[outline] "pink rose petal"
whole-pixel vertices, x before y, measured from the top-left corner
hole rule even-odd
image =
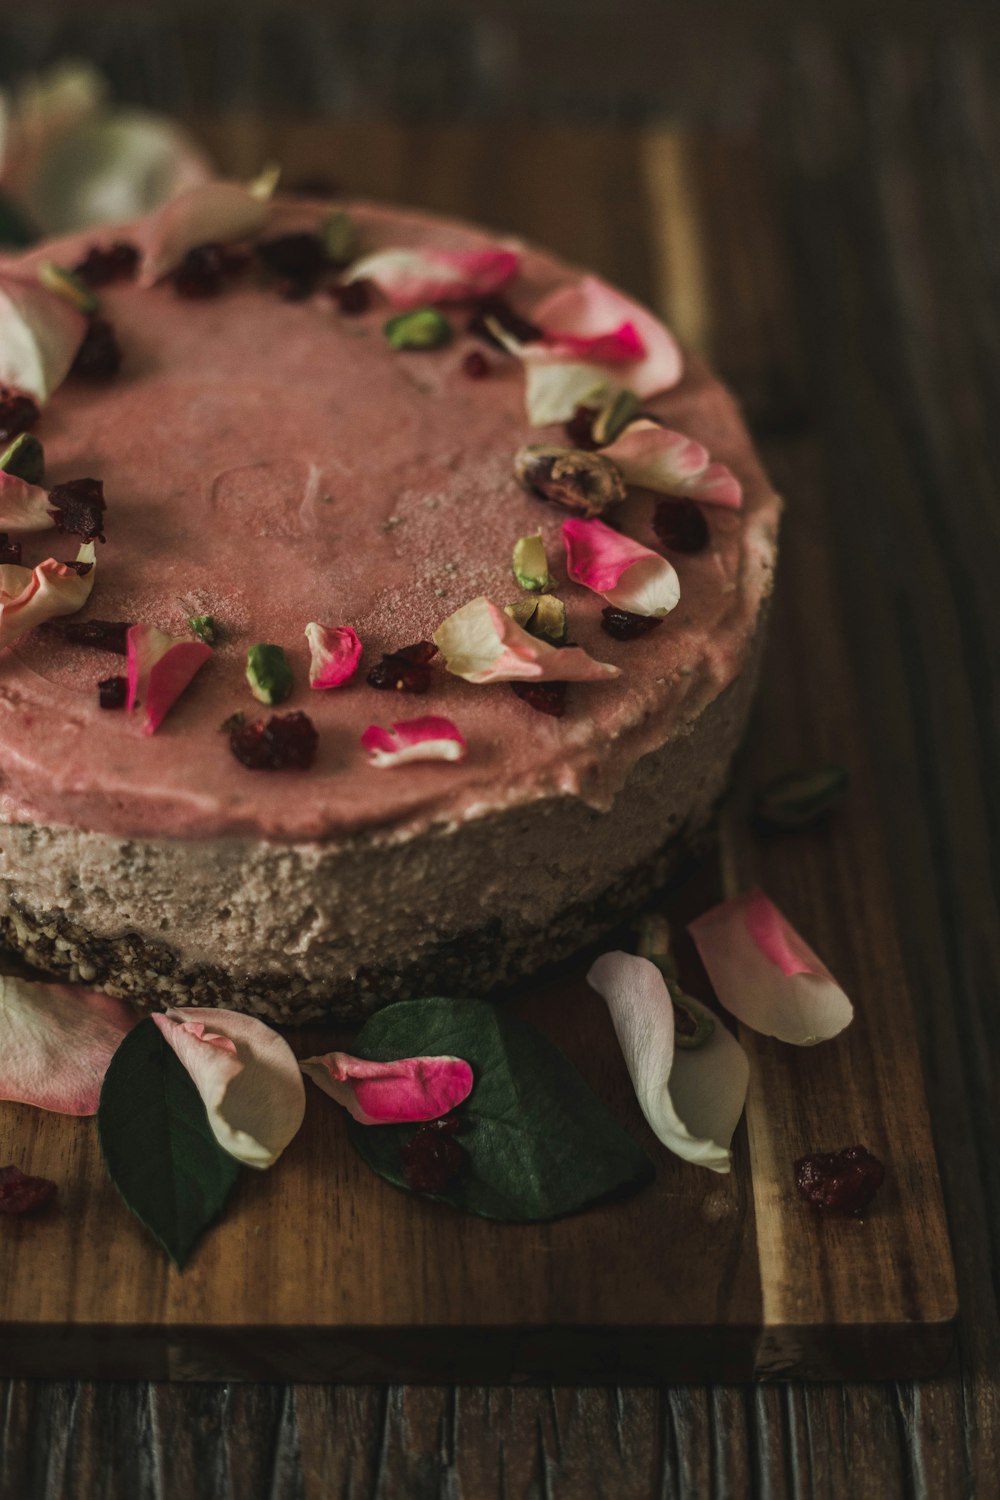
[[[517,274],[520,268],[520,256],[514,251],[498,248],[460,252],[429,248],[416,249],[390,249],[375,252],[355,262],[346,277],[346,281],[365,280],[374,282],[393,305],[403,307],[481,298],[495,294]]]
[[[592,335],[547,332],[543,333],[542,346],[553,360],[577,361],[600,364],[632,364],[646,356],[645,346],[634,323],[628,320],[607,333]]]
[[[660,970],[650,960],[614,951],[599,958],[588,972],[588,983],[605,998],[642,1113],[660,1141],[671,1151],[688,1161],[720,1173],[731,1170],[731,1139],[743,1110],[749,1078],[749,1064],[743,1049],[727,1029],[716,1021],[712,1035],[698,1048],[675,1050],[674,1011],[667,984]]]
[[[122,1039],[138,1021],[137,1013],[127,1003],[84,988],[35,982],[11,976],[0,976],[0,1099],[20,1102],[67,1115],[91,1116],[97,1113],[101,1085],[108,1066]]]
[[[725,465],[712,462],[706,448],[692,439],[647,420],[640,420],[630,424],[613,443],[600,451],[618,466],[627,484],[663,493],[736,508],[742,504],[741,484]]]
[[[49,558],[31,570],[20,565],[10,564],[0,566],[0,648],[11,645],[29,630],[53,618],[77,612],[87,601],[93,588],[96,566],[95,544],[88,543],[80,547],[76,561],[87,569],[81,576],[77,568]]]
[[[567,351],[575,347],[579,359],[582,346],[578,343],[612,337],[618,351],[611,361],[604,351],[596,362],[612,366],[612,379],[644,399],[677,385],[684,367],[680,348],[670,331],[651,312],[596,277],[588,276],[551,294],[532,310],[531,318],[544,332],[543,345],[525,345],[526,351],[540,348],[548,354],[562,342]],[[631,339],[635,353],[632,361],[621,364],[624,339]],[[526,353],[527,359],[537,359],[540,355]]]
[[[154,1014],[153,1020],[191,1077],[205,1105],[213,1134],[221,1147],[244,1164],[261,1170],[272,1165],[298,1132],[304,1116],[305,1100],[301,1073],[291,1049],[279,1033],[256,1018],[223,1009],[168,1009],[165,1015]]]
[[[600,594],[616,607],[645,616],[664,616],[676,606],[680,597],[679,579],[672,565],[659,554],[620,533],[599,520],[572,517],[563,522],[562,532],[567,554],[567,568],[570,579]]]
[[[270,200],[235,182],[211,181],[188,188],[171,199],[148,220],[136,237],[143,255],[139,278],[140,286],[149,287],[178,267],[190,249],[205,243],[226,244],[253,236],[265,225],[270,212]]]
[[[14,533],[39,531],[51,529],[55,526],[55,516],[49,502],[48,492],[42,487],[30,484],[15,475],[0,470],[0,532]]]
[[[721,1004],[742,1022],[756,1031],[796,1045],[812,1045],[838,1035],[853,1019],[853,1006],[829,971],[761,890],[755,889],[720,904],[690,924],[689,929]]]
[[[386,768],[421,760],[460,761],[468,752],[465,739],[452,721],[439,716],[425,716],[411,720],[395,723],[388,729],[372,724],[362,733],[361,742],[375,768]]]
[[[488,599],[482,595],[457,610],[438,627],[433,639],[442,653],[448,671],[473,683],[482,684],[497,681],[600,681],[620,675],[618,667],[595,660],[579,647],[558,647],[532,636]]]
[[[144,708],[144,733],[153,734],[204,663],[213,655],[213,649],[204,642],[170,636],[145,622],[130,627],[127,633],[127,690],[126,709],[131,714],[139,704]]]
[[[311,621],[305,628],[305,634],[309,643],[311,656],[309,672],[310,688],[324,690],[340,686],[351,678],[359,665],[362,653],[362,644],[355,631],[350,626],[328,627]]]
[[[449,1056],[412,1058],[388,1062],[374,1062],[353,1057],[343,1052],[332,1052],[305,1060],[300,1065],[303,1072],[340,1104],[361,1124],[370,1125],[427,1121],[436,1119],[448,1113],[468,1097],[473,1087],[472,1068],[463,1060]]]
[[[65,378],[82,341],[87,325],[86,319],[66,299],[46,290],[36,281],[0,272],[0,384],[30,395],[43,404]]]

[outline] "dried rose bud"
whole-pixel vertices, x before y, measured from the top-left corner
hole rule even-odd
[[[515,457],[515,475],[523,487],[540,498],[592,517],[601,515],[625,498],[625,485],[618,467],[603,455],[553,445],[533,444],[521,448]]]

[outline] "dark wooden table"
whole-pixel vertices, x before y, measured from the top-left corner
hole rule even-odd
[[[628,1389],[407,1389],[0,1382],[1,1500],[102,1496],[109,1500],[404,1496],[475,1500],[496,1496],[723,1497],[993,1497],[1000,1494],[1000,1344],[996,1276],[1000,1230],[1000,922],[1000,568],[1000,121],[989,41],[972,29],[915,47],[869,30],[862,44],[808,26],[785,36],[766,66],[747,58],[754,86],[743,133],[614,126],[261,126],[250,118],[199,124],[223,164],[242,171],[266,153],[292,155],[302,176],[333,175],[351,189],[400,197],[524,232],[596,268],[668,310],[684,337],[704,347],[741,396],[779,486],[791,497],[809,494],[822,526],[789,546],[829,546],[836,562],[839,606],[828,626],[848,639],[879,782],[897,912],[914,996],[963,1303],[957,1357],[944,1375],[919,1384]],[[709,230],[694,244],[661,224],[664,174],[681,174]]]

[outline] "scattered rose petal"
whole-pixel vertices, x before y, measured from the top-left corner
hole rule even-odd
[[[762,891],[757,888],[718,905],[688,926],[720,1003],[742,1022],[757,1031],[796,1045],[812,1045],[836,1036],[851,1022],[854,1008],[829,971]]]
[[[373,282],[392,304],[399,307],[413,307],[421,304],[470,300],[494,295],[520,271],[520,256],[512,250],[494,249],[455,252],[426,247],[421,249],[389,249],[375,252],[355,262],[344,279],[345,283],[360,281]]]
[[[8,472],[0,471],[0,531],[17,533],[53,529],[55,522],[47,491],[39,486],[30,484]]]
[[[596,519],[571,518],[563,523],[562,532],[567,554],[567,565],[569,578],[602,595],[613,605],[632,614],[663,617],[679,603],[680,587],[676,571],[665,558]]]
[[[244,1164],[261,1170],[272,1166],[297,1133],[304,1117],[305,1100],[301,1072],[290,1047],[277,1031],[256,1018],[227,1010],[184,1008],[151,1017],[191,1077],[205,1105],[213,1134],[221,1148]]]
[[[169,201],[150,219],[139,237],[143,256],[140,272],[140,285],[149,287],[180,265],[188,251],[203,244],[226,244],[252,236],[264,226],[270,212],[270,201],[236,182],[212,181],[188,189]]]
[[[95,547],[92,542],[80,547],[75,564],[68,564],[49,558],[31,570],[15,564],[0,565],[0,648],[11,645],[29,630],[56,617],[77,612],[87,601],[92,590],[96,571]]]
[[[447,1114],[470,1095],[474,1081],[471,1067],[464,1060],[449,1056],[411,1058],[388,1062],[373,1062],[336,1051],[301,1061],[301,1070],[349,1112],[359,1123],[367,1125],[430,1121]]]
[[[174,637],[145,622],[130,626],[127,635],[127,676],[128,684],[127,711],[131,714],[140,703],[145,710],[144,733],[152,735],[201,667],[213,654],[212,648],[202,641]]]
[[[43,404],[67,375],[87,330],[87,319],[63,298],[43,288],[35,279],[23,280],[11,274],[0,273],[0,383],[32,396]]]
[[[712,462],[706,449],[691,438],[647,420],[639,420],[630,424],[602,453],[616,464],[627,483],[655,491],[738,509],[742,503],[742,486],[726,465]]]
[[[439,626],[434,638],[444,657],[448,671],[473,683],[528,680],[557,682],[602,680],[620,675],[618,667],[595,660],[579,647],[557,647],[528,633],[513,619],[483,595],[458,609]]]
[[[632,364],[644,358],[646,351],[643,341],[633,321],[626,321],[607,332],[588,335],[543,331],[542,346],[553,360],[602,364]]]
[[[696,1048],[676,1051],[674,1009],[664,975],[651,961],[619,951],[600,956],[588,973],[588,982],[606,1001],[642,1113],[660,1141],[677,1156],[720,1173],[731,1170],[731,1139],[743,1110],[749,1077],[749,1064],[742,1047],[725,1027],[716,1023],[709,1039]],[[685,1003],[695,1010],[700,1008],[686,996]]]
[[[20,1102],[61,1114],[89,1116],[97,1112],[101,1086],[107,1067],[123,1037],[132,1029],[139,1017],[127,1003],[80,987],[36,982],[13,976],[0,976],[0,1031],[4,1040],[0,1052],[0,1099]]]
[[[466,741],[453,722],[446,718],[435,716],[426,716],[396,723],[389,730],[372,723],[361,736],[361,745],[368,752],[372,766],[386,768],[415,761],[430,760],[459,761],[465,757],[467,750]]]
[[[616,386],[607,368],[592,364],[553,359],[550,350],[541,344],[522,342],[489,315],[485,320],[487,328],[496,343],[523,362],[525,377],[525,405],[531,426],[539,427],[570,420],[579,407],[600,404]]]
[[[612,333],[620,339],[623,325],[631,325],[637,358],[629,367],[628,378],[619,382],[644,400],[677,384],[683,371],[682,355],[676,340],[660,320],[643,306],[594,276],[586,276],[576,283],[552,293],[532,310],[532,318],[542,329],[547,341],[568,335],[572,339],[592,339]]]
[[[311,655],[309,674],[310,688],[324,690],[340,686],[351,678],[359,665],[362,653],[362,644],[356,632],[350,626],[328,627],[311,621],[305,628]]]

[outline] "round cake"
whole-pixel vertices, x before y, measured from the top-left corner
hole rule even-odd
[[[488,994],[590,943],[658,888],[709,823],[747,719],[761,647],[780,509],[731,397],[696,357],[686,356],[671,386],[641,401],[641,426],[685,435],[736,478],[740,503],[698,504],[708,543],[665,547],[653,524],[663,496],[633,483],[600,521],[673,564],[681,598],[663,619],[609,609],[609,594],[567,577],[566,498],[523,482],[525,444],[595,451],[579,421],[533,427],[526,409],[526,346],[546,341],[532,320],[554,293],[582,285],[583,272],[509,240],[503,293],[458,284],[413,320],[412,299],[361,274],[386,251],[441,252],[443,266],[498,250],[497,238],[466,225],[363,202],[344,206],[361,260],[329,251],[329,205],[283,200],[216,262],[197,244],[163,274],[148,246],[165,238],[154,221],[52,243],[0,264],[0,275],[24,286],[46,265],[86,267],[88,253],[117,241],[144,249],[146,275],[110,278],[98,295],[123,356],[120,371],[73,372],[45,402],[32,433],[44,444],[44,488],[99,478],[107,504],[91,592],[82,610],[21,634],[0,657],[0,935],[41,970],[145,1003],[236,1006],[286,1023],[329,1012],[353,1020],[378,1004],[421,993]],[[439,636],[443,622],[474,600],[531,608],[510,564],[516,541],[540,533],[551,575],[546,591],[565,605],[568,644],[611,669],[560,687],[556,666],[543,679],[467,681],[443,649],[427,660],[392,654]],[[124,659],[67,627],[96,620],[186,637],[200,616],[214,621],[215,647],[152,734],[140,714],[101,706],[96,684],[126,675]],[[429,715],[448,720],[465,744],[462,759],[380,760],[363,741],[366,730]],[[254,767],[233,751],[241,726],[304,713],[317,734],[312,764]],[[310,687],[309,623],[355,632],[363,651],[358,671],[334,688]],[[293,689],[278,707],[256,702],[247,679],[248,650],[263,643],[282,647]],[[20,537],[24,566],[75,555],[75,538],[41,532]],[[582,415],[587,421],[630,385],[622,350],[597,350],[621,375]],[[298,272],[290,244],[326,234],[326,260]],[[411,686],[399,660],[420,666]]]

